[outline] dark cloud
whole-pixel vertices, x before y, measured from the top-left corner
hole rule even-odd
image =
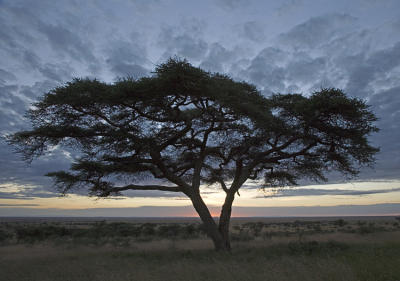
[[[94,47],[88,39],[87,37],[85,41],[82,40],[78,34],[73,32],[64,26],[56,25],[50,23],[38,22],[38,30],[44,34],[48,40],[54,51],[67,54],[74,59],[79,61],[83,61],[91,63],[95,63],[96,59],[91,51]]]
[[[400,215],[400,204],[392,204],[359,205],[350,205],[328,206],[293,207],[235,207],[233,210],[233,216],[237,215],[249,217],[257,216],[284,217],[298,217],[317,216],[321,217],[326,216],[373,216],[396,215]]]
[[[326,71],[328,60],[324,57],[318,57],[314,58],[310,57],[307,53],[295,53],[292,60],[286,65],[287,75],[286,79],[292,84],[298,83],[300,84],[306,84],[311,83],[313,84],[321,79],[321,75]],[[326,87],[330,85],[322,85]]]
[[[132,208],[103,208],[81,209],[45,209],[27,208],[5,207],[0,208],[1,212],[0,217],[71,217],[154,217],[186,217],[190,216],[197,217],[197,214],[192,206],[169,206],[143,206]],[[400,204],[378,204],[374,205],[351,205],[329,206],[325,207],[321,206],[299,207],[233,207],[233,216],[248,217],[297,217],[316,216],[320,217],[327,216],[331,217],[336,216],[391,216],[400,214]],[[219,213],[220,209],[211,205],[210,210],[213,213]]]
[[[122,62],[118,64],[114,64],[111,69],[113,73],[117,74],[117,76],[121,77],[131,77],[136,79],[144,76],[148,75],[149,71],[140,65],[136,64],[130,64]]]
[[[94,47],[90,41],[89,37],[82,37],[83,34],[77,30],[75,24],[80,20],[77,16],[69,12],[65,5],[61,4],[58,8],[49,3],[44,2],[37,5],[30,3],[16,1],[7,3],[4,8],[14,19],[20,19],[20,24],[24,23],[28,30],[16,29],[19,25],[14,26],[6,30],[10,31],[8,36],[11,38],[16,35],[19,40],[28,41],[45,44],[49,44],[53,51],[58,54],[72,58],[78,61],[83,61],[89,63],[96,62],[96,58],[91,51]],[[48,12],[56,10],[60,17],[53,19],[53,15],[43,14],[42,8],[47,9]],[[37,37],[27,33],[30,31]],[[10,42],[16,42],[15,39]],[[19,44],[14,44],[14,46]]]
[[[379,146],[381,150],[377,157],[377,161],[375,177],[378,177],[395,179],[399,177],[400,157],[400,132],[400,86],[397,86],[385,91],[379,92],[370,98],[369,102],[379,119],[376,125],[382,130],[371,138],[374,144]]]
[[[358,21],[354,17],[343,14],[332,14],[312,18],[294,27],[290,31],[279,36],[279,43],[263,49],[249,62],[236,70],[237,77],[241,77],[255,84],[266,94],[277,92],[295,92],[307,94],[325,87],[335,87],[342,88],[348,94],[366,99],[379,119],[377,125],[382,131],[371,136],[372,143],[381,148],[381,152],[377,155],[377,164],[375,170],[363,169],[360,174],[360,179],[398,178],[398,171],[400,166],[399,143],[400,135],[398,125],[400,120],[398,111],[400,99],[398,94],[400,85],[398,79],[400,60],[400,42],[396,42],[392,45],[383,45],[377,48],[373,38],[384,38],[384,34],[393,34],[390,23],[389,28],[382,30],[365,29],[357,30],[356,25]],[[341,176],[332,174],[329,178],[334,181],[341,180]]]
[[[12,152],[12,148],[7,145],[4,141],[0,141],[0,153],[2,156],[0,159],[0,184],[15,184],[22,187],[25,186],[35,186],[35,191],[42,190],[47,192],[58,193],[53,186],[52,182],[49,178],[44,176],[48,172],[68,169],[71,161],[65,154],[65,152],[58,150],[54,150],[45,157],[40,158],[34,161],[30,164],[25,163],[19,156]],[[27,196],[32,196],[34,195],[24,194]]]
[[[335,38],[353,30],[357,22],[356,18],[346,14],[329,14],[321,16],[313,17],[308,20],[307,21],[296,26],[286,33],[280,35],[279,38],[282,44],[297,49],[314,49],[319,46],[327,43]]]
[[[308,188],[292,189],[289,188],[285,189],[277,190],[275,194],[262,196],[257,196],[257,198],[281,197],[304,196],[318,196],[333,195],[356,196],[369,195],[374,194],[387,193],[396,192],[400,192],[400,188],[383,189],[367,190],[356,190],[334,189],[312,189]]]
[[[271,92],[282,92],[285,88],[284,82],[286,78],[286,72],[284,67],[275,64],[269,63],[270,57],[266,57],[263,53],[259,53],[251,62],[250,66],[244,70],[241,74],[247,78],[251,82],[257,85],[263,89],[267,89]]]
[[[46,187],[43,185],[40,186],[33,186],[29,188],[25,187],[19,188],[19,191],[0,191],[0,199],[11,199],[28,200],[32,200],[36,198],[54,198],[62,196],[56,189],[50,186]],[[125,191],[121,196],[117,196],[106,198],[113,200],[123,200],[127,198],[165,198],[176,199],[183,200],[181,199],[189,200],[186,196],[180,193],[157,191]],[[70,194],[84,195],[83,196],[87,195],[87,190],[81,189],[83,190],[73,190]],[[7,188],[3,186],[3,189]]]
[[[143,77],[149,73],[149,71],[141,65],[148,64],[149,60],[147,59],[147,55],[145,46],[136,42],[132,41],[116,40],[118,41],[113,42],[110,47],[107,51],[109,55],[106,61],[110,66],[113,73],[118,76],[127,77],[127,76],[135,78]],[[138,35],[136,35],[134,40],[140,41],[143,39]]]
[[[203,38],[203,30],[205,23],[201,21],[192,19],[194,20],[186,20],[182,21],[182,25],[178,27],[178,26],[171,27],[171,26],[162,28],[159,36],[158,43],[159,47],[164,50],[163,58],[175,56],[186,58],[190,60],[198,61],[202,59],[207,52],[208,48],[208,44]]]
[[[24,64],[33,69],[41,73],[47,80],[60,82],[67,81],[72,79],[73,69],[66,63],[43,63],[40,57],[39,57],[33,52],[26,49],[23,53],[22,57]]]
[[[365,97],[372,94],[370,88],[374,81],[379,78],[388,74],[391,70],[400,65],[400,41],[392,47],[372,53],[369,57],[358,56],[352,60],[352,65],[347,68],[350,69],[348,85],[346,87],[349,92],[357,94],[359,96],[363,96]]]
[[[50,192],[42,192],[40,187],[34,187],[36,188],[28,189],[22,189],[17,192],[0,192],[0,199],[9,199],[28,200],[32,200],[36,198],[53,198],[58,196],[54,193]]]
[[[30,126],[28,120],[24,118],[26,111],[30,105],[36,98],[49,90],[53,87],[57,85],[57,83],[47,80],[42,82],[37,82],[30,86],[22,86],[15,84],[0,85],[0,135],[3,136],[6,134],[22,129],[26,129]],[[0,147],[6,150],[6,146],[5,143],[0,141]]]
[[[133,191],[129,191],[123,192],[123,196],[130,197],[142,197],[153,198],[151,197],[158,198],[187,198],[185,197],[187,196],[182,193],[171,192],[159,191],[143,191],[139,190],[135,191],[131,190]]]
[[[23,116],[27,107],[28,103],[22,96],[18,95],[19,89],[18,85],[6,85],[4,86],[0,85],[0,134],[3,135],[12,131],[17,127],[23,126],[26,122]]]

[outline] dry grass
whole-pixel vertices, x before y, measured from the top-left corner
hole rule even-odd
[[[400,270],[398,266],[400,262],[400,243],[364,244],[353,246],[344,246],[321,244],[312,252],[297,246],[302,244],[289,244],[278,244],[271,246],[263,246],[250,243],[246,247],[238,244],[232,254],[217,253],[211,250],[181,250],[174,248],[160,250],[151,245],[149,249],[141,250],[134,248],[117,248],[106,246],[97,248],[81,246],[77,247],[65,247],[41,244],[28,247],[19,245],[0,247],[0,265],[1,271],[0,280],[27,281],[39,280],[43,281],[92,280],[98,281],[129,280],[172,280],[176,281],[183,280],[238,280],[242,281],[247,280],[400,280]],[[184,241],[185,247],[192,246],[192,241]],[[163,243],[155,247],[164,247]]]
[[[213,251],[211,241],[204,237],[185,239],[174,239],[132,240],[125,244],[111,243],[106,239],[104,244],[100,243],[89,244],[64,242],[60,240],[45,240],[29,244],[11,243],[0,247],[0,281],[82,281],[91,280],[95,281],[162,280],[186,281],[211,280],[219,281],[296,280],[387,280],[400,281],[400,231],[389,230],[366,233],[356,232],[352,233],[336,231],[327,233],[324,229],[332,228],[332,223],[320,221],[324,231],[300,235],[299,228],[307,229],[307,225],[296,226],[281,224],[277,221],[262,228],[264,232],[274,230],[287,234],[269,236],[259,235],[248,241],[234,240],[232,253],[218,253]],[[360,221],[355,220],[347,225],[358,227]],[[246,226],[239,231],[248,231]],[[82,227],[88,228],[85,222]],[[375,226],[381,223],[374,222]]]

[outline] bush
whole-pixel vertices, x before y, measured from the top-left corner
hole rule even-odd
[[[332,223],[336,226],[342,227],[344,226],[348,223],[342,219],[337,219],[339,220],[336,220]]]
[[[2,229],[0,229],[0,243],[4,242],[9,239],[12,238],[12,234]]]
[[[312,226],[314,227],[313,228],[315,232],[322,232],[322,229],[320,224],[316,224]]]
[[[247,241],[254,240],[254,236],[251,235],[249,231],[245,230],[242,230],[238,233],[231,233],[231,240],[234,241],[238,241],[243,242]]]
[[[132,235],[137,237],[138,236],[140,235],[145,236],[152,236],[156,234],[156,230],[155,229],[156,225],[154,224],[148,223],[144,223],[146,224],[142,224],[134,233],[131,233]]]
[[[181,232],[181,226],[177,224],[171,224],[169,225],[162,225],[158,228],[157,233],[158,236],[171,238],[174,237],[180,236]]]
[[[310,255],[316,253],[330,254],[333,253],[347,249],[349,247],[346,244],[333,241],[330,241],[326,243],[322,243],[315,241],[311,241],[307,242],[290,242],[288,245],[289,253],[292,254],[301,254]]]
[[[15,229],[18,242],[19,241],[24,241],[29,242],[42,241],[51,238],[59,237],[63,237],[69,235],[71,235],[71,231],[68,229],[64,227],[56,226],[38,225],[40,226],[31,226],[19,227]]]

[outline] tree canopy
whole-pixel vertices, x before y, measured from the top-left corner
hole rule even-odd
[[[326,180],[326,173],[335,170],[350,176],[356,176],[361,166],[372,164],[377,149],[369,144],[367,136],[378,130],[374,125],[376,118],[364,101],[357,98],[351,98],[338,89],[323,89],[308,96],[297,94],[275,94],[265,98],[254,86],[244,82],[237,82],[224,75],[207,72],[190,64],[184,60],[171,59],[156,68],[152,76],[139,79],[124,79],[111,84],[89,79],[76,79],[52,90],[41,98],[27,114],[32,124],[32,130],[15,133],[9,140],[28,161],[45,154],[48,149],[58,145],[72,148],[80,152],[81,157],[71,164],[70,171],[49,172],[62,192],[66,193],[75,188],[88,188],[91,195],[105,197],[129,190],[158,190],[184,193],[191,199],[217,249],[229,249],[229,222],[234,195],[248,179],[259,180],[265,187],[294,185],[301,179]],[[204,185],[218,185],[226,194],[218,226],[214,221],[200,195],[200,188]],[[146,185],[146,181],[160,183]]]

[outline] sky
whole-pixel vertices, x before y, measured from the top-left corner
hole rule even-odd
[[[5,142],[3,136],[31,127],[24,114],[31,104],[51,89],[78,77],[89,77],[112,83],[122,77],[138,78],[150,75],[156,66],[175,56],[187,59],[190,63],[211,72],[221,72],[237,80],[252,83],[266,96],[275,93],[300,93],[307,95],[322,88],[331,87],[339,88],[351,96],[365,99],[379,119],[375,124],[382,130],[370,137],[371,143],[381,148],[374,169],[364,168],[358,178],[350,182],[332,174],[327,184],[314,183],[304,186],[274,190],[260,190],[258,182],[247,182],[234,203],[233,216],[400,215],[400,0],[292,0],[270,1],[230,0],[200,1],[182,0],[116,0],[112,1],[92,0],[38,1],[0,0],[0,216],[194,216],[195,212],[186,197],[164,192],[131,191],[118,198],[104,199],[88,198],[84,189],[65,197],[60,197],[50,180],[43,175],[49,172],[68,169],[72,159],[71,154],[61,149],[54,149],[51,153],[28,164],[22,161]],[[224,193],[212,187],[204,187],[202,193],[213,215],[218,215]]]

